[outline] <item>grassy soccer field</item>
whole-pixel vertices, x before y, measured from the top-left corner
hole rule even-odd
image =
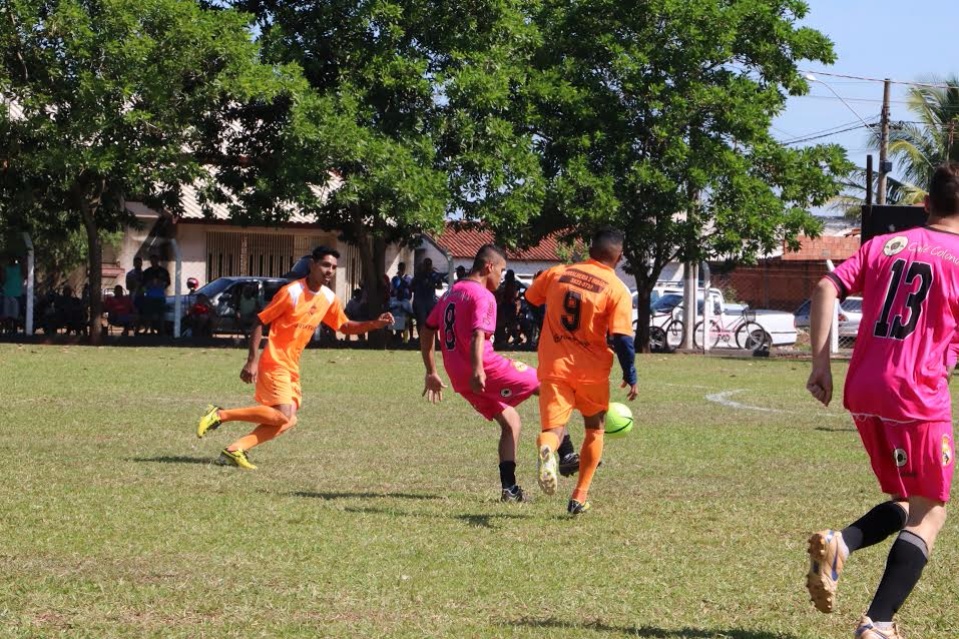
[[[495,430],[452,393],[437,407],[421,401],[422,365],[416,352],[309,350],[302,359],[305,402],[296,429],[250,454],[260,470],[250,473],[210,465],[220,449],[246,430],[246,424],[227,424],[204,440],[195,439],[195,421],[208,401],[230,406],[251,404],[251,389],[238,380],[243,350],[0,346],[0,637],[179,637],[510,637],[810,639],[848,638],[883,569],[888,544],[858,552],[846,566],[835,615],[816,613],[804,593],[805,539],[814,528],[845,525],[878,500],[878,491],[855,433],[838,400],[829,410],[818,407],[803,389],[808,363],[791,361],[711,359],[680,355],[639,357],[641,397],[633,406],[639,425],[627,438],[607,441],[605,459],[591,489],[592,512],[577,520],[566,519],[569,479],[551,499],[536,488],[534,438],[539,426],[536,401],[521,406],[525,427],[517,477],[535,502],[505,506],[499,502]],[[908,638],[955,639],[957,632],[959,535],[948,522],[919,587],[899,615]],[[582,425],[574,421],[574,441],[582,442]]]

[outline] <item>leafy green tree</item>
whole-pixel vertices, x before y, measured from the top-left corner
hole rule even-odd
[[[304,133],[294,161],[305,183],[326,184],[331,168],[342,180],[340,187],[320,197],[299,197],[300,205],[318,215],[319,223],[359,247],[370,303],[379,305],[386,246],[391,243],[415,243],[420,233],[441,231],[448,212],[500,221],[503,228],[538,211],[544,191],[531,136],[509,119],[513,87],[526,72],[522,57],[513,54],[535,40],[535,30],[525,18],[520,0],[470,0],[461,4],[428,0],[317,0],[306,4],[295,0],[236,0],[227,4],[253,13],[267,62],[299,64],[315,94],[304,107]]]
[[[866,204],[866,192],[870,191],[875,194],[878,187],[878,175],[874,174],[871,184],[867,186],[866,170],[860,167],[856,167],[840,180],[842,192],[830,201],[830,208],[841,211],[847,218],[859,219],[861,215],[861,208]],[[912,203],[913,195],[912,187],[890,176],[887,176],[886,187],[886,204],[895,205]]]
[[[0,8],[0,204],[7,212],[6,219],[44,219],[47,226],[60,219],[67,229],[82,229],[87,237],[91,299],[92,340],[99,340],[98,319],[101,309],[101,232],[118,231],[134,221],[124,206],[124,198],[140,199],[160,211],[180,211],[182,186],[199,184],[204,202],[229,202],[239,216],[251,212],[280,219],[286,214],[277,195],[287,179],[295,179],[281,160],[286,145],[298,139],[290,124],[295,121],[295,97],[303,87],[294,69],[262,65],[247,27],[249,18],[232,11],[206,11],[190,0],[10,0]]]
[[[808,211],[839,193],[837,178],[852,168],[838,145],[788,149],[769,135],[770,121],[783,110],[787,94],[802,94],[809,88],[796,67],[801,59],[833,63],[833,46],[823,34],[797,24],[806,14],[808,5],[798,0],[638,0],[632,3],[615,0],[544,0],[530,4],[530,21],[540,29],[540,44],[532,55],[528,81],[515,91],[514,122],[528,122],[547,186],[541,218],[522,232],[525,243],[555,231],[584,236],[596,225],[609,223],[626,231],[625,253],[638,290],[638,342],[647,348],[649,297],[663,266],[674,260],[728,259],[747,261],[821,227]]]

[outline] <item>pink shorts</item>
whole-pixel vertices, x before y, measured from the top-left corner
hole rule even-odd
[[[485,391],[481,393],[475,393],[470,389],[467,381],[465,385],[459,384],[462,390],[458,391],[486,420],[491,420],[504,411],[506,407],[511,406],[515,407],[535,392],[539,388],[539,383],[535,369],[521,362],[508,360],[509,365],[487,372]]]
[[[929,422],[897,423],[870,416],[854,416],[855,423],[883,492],[900,497],[920,496],[945,503],[949,500],[954,466],[953,430],[951,422]]]

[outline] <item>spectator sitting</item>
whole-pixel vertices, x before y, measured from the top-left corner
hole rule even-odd
[[[213,322],[214,318],[212,305],[208,297],[204,294],[199,294],[194,302],[190,307],[187,313],[185,320],[186,327],[194,337],[212,337],[213,333]]]
[[[136,320],[135,311],[133,300],[130,296],[124,295],[123,286],[117,285],[114,290],[114,296],[104,299],[104,309],[106,313],[108,324],[122,328],[122,336],[128,335],[130,329],[135,327]]]
[[[248,285],[243,288],[242,294],[237,304],[236,316],[238,325],[245,336],[248,336],[253,326],[257,315],[261,309],[257,295],[256,285]]]
[[[368,314],[368,307],[366,298],[366,294],[363,288],[358,288],[353,291],[351,299],[347,303],[344,311],[346,315],[350,320],[359,321],[365,321]],[[363,334],[358,334],[359,341],[365,341],[367,335]],[[346,334],[346,341],[351,341],[351,336]]]
[[[67,334],[76,333],[77,335],[86,334],[87,325],[86,318],[86,310],[81,300],[75,296],[72,288],[67,284],[63,289],[62,295],[55,300],[55,318],[56,328],[64,327]]]

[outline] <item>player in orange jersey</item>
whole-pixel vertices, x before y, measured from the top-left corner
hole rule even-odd
[[[332,248],[320,246],[313,250],[307,277],[292,282],[279,290],[265,309],[256,316],[250,340],[248,358],[240,374],[242,381],[256,384],[255,399],[260,405],[230,410],[211,405],[199,421],[196,436],[201,437],[228,421],[243,421],[259,424],[252,432],[224,449],[216,463],[251,470],[257,468],[250,461],[247,454],[250,449],[281,434],[297,423],[296,414],[302,399],[299,377],[299,358],[320,323],[346,334],[359,334],[382,328],[393,322],[392,314],[384,313],[376,320],[361,322],[349,320],[332,290],[327,286],[335,274],[339,253]],[[257,362],[264,325],[270,325],[269,340]]]
[[[575,408],[583,415],[586,433],[580,453],[579,479],[567,508],[569,514],[578,515],[591,508],[586,496],[602,455],[605,416],[609,403],[609,377],[613,361],[613,351],[608,347],[607,336],[611,337],[623,371],[622,387],[629,387],[627,398],[632,402],[637,394],[630,293],[614,271],[623,254],[623,233],[606,227],[595,234],[590,245],[590,260],[573,265],[553,267],[536,279],[526,292],[526,299],[535,306],[546,305],[544,325],[538,348],[539,362],[541,433],[537,441],[539,452],[538,482],[545,493],[553,495],[557,486],[557,451],[562,431]]]

